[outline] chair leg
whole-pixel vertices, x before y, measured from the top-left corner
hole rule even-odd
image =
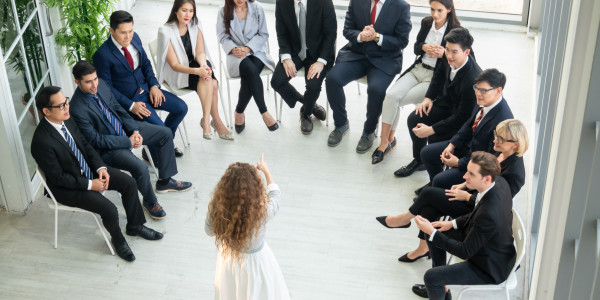
[[[281,123],[282,115],[282,114],[283,98],[281,98],[279,102],[279,113],[278,111],[279,116],[278,118],[278,122]]]
[[[506,300],[510,300],[509,289],[505,286],[504,290],[505,292]]]
[[[328,128],[329,122],[329,103],[327,100],[326,107],[326,125]]]
[[[145,150],[146,150],[149,161],[150,164],[153,170],[157,177],[158,179],[159,175],[159,174],[157,170],[153,161],[153,159],[148,147],[145,144],[144,146],[143,146]]]
[[[226,79],[227,87],[228,102],[229,108],[228,112],[230,115],[231,122],[232,126],[229,128],[233,129],[235,124],[234,114],[232,108],[231,102],[231,98],[230,93],[231,95],[229,79]]]
[[[223,114],[225,117],[225,121],[228,128],[232,128],[232,126],[230,122],[229,114],[225,104],[223,100],[223,96],[221,86],[221,84],[219,84],[218,87],[218,91],[221,104],[223,112]]]
[[[112,246],[105,233],[102,227],[95,214],[91,213],[91,214],[96,222],[101,233],[110,251],[113,256],[115,255],[115,253]]]
[[[360,83],[357,82],[358,95],[361,95]]]
[[[467,291],[468,288],[466,287],[462,289],[461,290],[458,295],[457,300],[460,300],[461,299],[464,292]]]
[[[278,105],[277,96],[277,92],[275,91],[273,91],[274,96],[275,108],[276,118],[276,122],[282,123],[280,121],[280,109]]]
[[[54,238],[55,236],[54,243],[54,248],[57,249],[58,243],[57,245],[58,228],[58,209],[55,205],[55,233]]]
[[[184,144],[184,147],[188,148],[190,144],[190,140],[188,135],[186,123],[184,119],[178,128],[181,138]]]

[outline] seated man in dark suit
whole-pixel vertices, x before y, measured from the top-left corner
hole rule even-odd
[[[415,170],[425,170],[421,158],[421,151],[428,144],[448,140],[456,133],[469,117],[475,105],[476,99],[473,89],[475,78],[481,71],[472,53],[473,38],[466,28],[454,28],[443,38],[446,43],[444,56],[440,59],[440,63],[436,68],[424,100],[416,108],[414,113],[410,114],[407,120],[408,130],[412,141],[413,159],[410,163],[395,171],[394,175],[398,177],[410,176]]]
[[[324,108],[316,103],[321,91],[322,83],[329,69],[333,66],[335,55],[335,43],[337,32],[337,24],[334,6],[331,0],[278,0],[275,9],[277,37],[279,46],[280,60],[275,69],[271,82],[272,86],[281,96],[292,109],[298,102],[303,104],[300,113],[300,129],[303,134],[311,134],[313,127],[311,115],[322,121],[326,119],[326,113]],[[302,67],[305,71],[306,92],[302,96],[289,82]]]
[[[500,176],[500,166],[496,157],[490,153],[479,151],[473,153],[464,176],[468,188],[477,190],[474,210],[470,213],[449,221],[430,222],[421,216],[415,218],[417,226],[426,234],[427,241],[432,259],[432,267],[424,275],[425,285],[419,284],[414,285],[412,289],[415,294],[432,299],[451,299],[450,291],[445,288],[446,285],[471,285],[498,284],[504,282],[507,278],[516,261],[516,251],[513,244],[512,221],[512,200],[511,191],[506,181]],[[446,266],[446,252],[467,261]]]
[[[164,235],[143,225],[146,221],[139,200],[135,182],[130,176],[118,170],[106,165],[80,132],[75,122],[70,119],[68,98],[63,95],[59,87],[51,86],[42,89],[36,97],[36,107],[44,116],[37,127],[32,138],[31,151],[33,156],[41,170],[45,173],[48,186],[58,202],[65,205],[79,208],[99,214],[106,229],[112,237],[112,242],[118,255],[125,260],[134,261],[135,257],[122,234],[119,224],[117,208],[112,202],[104,197],[100,192],[107,190],[117,190],[120,194],[127,218],[126,233],[132,236],[138,235],[145,239],[152,240],[160,240]]]
[[[154,124],[169,127],[174,138],[178,125],[183,121],[188,109],[186,103],[175,95],[161,89],[153,71],[151,63],[143,48],[140,38],[133,30],[133,17],[127,11],[114,11],[110,17],[110,33],[111,37],[100,46],[93,56],[93,61],[98,70],[98,76],[102,79],[111,87],[116,99],[134,118]],[[164,123],[156,113],[155,109],[163,110],[169,113]],[[183,152],[175,147],[177,157],[183,156]]]
[[[461,178],[465,171],[472,152],[477,151],[485,151],[494,154],[494,137],[493,132],[498,124],[504,120],[513,118],[512,112],[507,102],[501,95],[506,82],[506,76],[496,69],[487,69],[478,75],[473,86],[477,101],[477,106],[473,110],[470,117],[450,140],[429,144],[421,152],[421,157],[430,177],[430,184],[435,187],[449,189],[454,185],[462,182]],[[451,169],[443,171],[444,165]]]
[[[336,64],[327,75],[326,86],[327,97],[333,112],[335,128],[328,137],[328,145],[333,147],[338,145],[349,128],[346,107],[346,100],[343,88],[350,82],[361,78],[366,75],[368,83],[366,119],[361,137],[356,148],[357,153],[365,153],[372,145],[375,138],[374,133],[376,129],[386,91],[393,78],[402,70],[402,50],[407,46],[409,34],[412,27],[410,19],[410,6],[403,0],[351,0],[346,14],[343,32],[344,36],[350,42],[339,51]]]
[[[178,181],[171,179],[177,172],[172,136],[170,130],[166,127],[135,120],[120,106],[108,85],[97,76],[95,67],[87,61],[79,61],[73,68],[73,76],[78,87],[75,91],[70,104],[73,117],[84,136],[89,142],[100,154],[105,163],[110,166],[128,171],[135,178],[139,190],[143,197],[143,205],[152,218],[159,219],[165,218],[166,214],[158,202],[151,183],[148,168],[145,163],[136,157],[130,150],[145,145],[152,146],[157,154],[156,164],[159,171],[159,178],[156,184],[156,191],[160,193],[172,191],[184,191],[191,188],[191,183]]]

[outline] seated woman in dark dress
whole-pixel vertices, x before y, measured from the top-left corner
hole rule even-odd
[[[212,139],[211,126],[215,128],[220,138],[233,141],[233,136],[220,119],[218,111],[218,83],[213,73],[209,54],[204,41],[201,25],[196,14],[196,6],[194,0],[175,0],[169,17],[165,25],[161,26],[158,33],[158,59],[157,72],[159,83],[166,81],[170,87],[180,89],[189,89],[197,91],[202,105],[203,115],[200,124],[203,129],[203,137],[208,140]]]
[[[431,221],[436,221],[443,216],[448,216],[455,218],[473,211],[477,191],[467,191],[465,183],[453,186],[450,190],[432,187],[425,188],[412,205],[406,212],[395,216],[383,216],[375,218],[384,226],[390,228],[409,228],[411,219],[419,215]],[[509,184],[513,198],[523,186],[525,178],[525,169],[522,157],[528,147],[528,138],[525,126],[521,121],[514,119],[507,119],[498,124],[495,131],[494,148],[501,166],[501,175]],[[420,243],[418,248],[403,255],[398,261],[411,262],[423,257],[429,257],[429,252],[423,232],[419,231]]]

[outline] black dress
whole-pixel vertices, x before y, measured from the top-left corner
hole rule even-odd
[[[198,68],[200,67],[199,63],[195,59],[193,53],[189,31],[187,31],[184,36],[180,36],[188,59],[190,68]],[[201,78],[195,74],[189,74],[188,85],[189,86],[185,89],[196,90],[198,82]],[[207,65],[212,69],[211,63],[207,59]],[[213,71],[211,74],[213,79],[217,80]]]

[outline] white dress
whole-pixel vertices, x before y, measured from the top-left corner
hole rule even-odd
[[[233,261],[229,255],[225,255],[220,248],[216,264],[215,285],[215,300],[285,300],[290,299],[289,293],[280,267],[271,249],[264,240],[265,226],[263,226],[254,240],[250,248],[242,256],[240,260]],[[280,190],[276,184],[272,184],[267,187],[267,191],[270,199],[270,203],[268,210],[267,223],[273,218],[279,208]],[[205,227],[206,232],[210,235],[214,235],[210,226],[210,221],[207,216]]]

